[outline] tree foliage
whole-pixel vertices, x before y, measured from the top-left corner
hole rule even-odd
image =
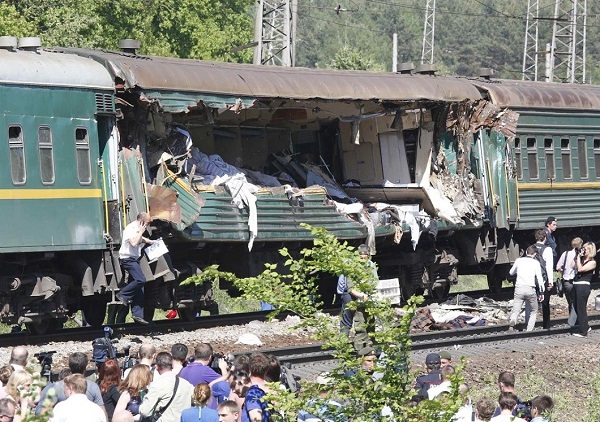
[[[0,7],[0,25],[6,34],[40,36],[45,46],[57,46],[117,49],[119,39],[128,38],[140,39],[142,46],[140,53],[144,54],[203,59],[248,62],[252,56],[252,50],[232,51],[234,47],[250,43],[253,33],[252,0],[85,0],[57,0],[50,2],[40,2],[36,0],[10,0]]]
[[[411,343],[409,335],[410,323],[418,304],[422,302],[422,297],[412,298],[399,314],[390,306],[389,302],[378,297],[373,283],[366,281],[357,282],[354,287],[369,295],[362,305],[366,308],[367,325],[377,329],[369,333],[373,342],[382,353],[374,374],[361,367],[361,358],[356,356],[353,346],[345,335],[340,334],[338,322],[320,311],[322,305],[317,286],[322,274],[344,274],[352,280],[369,280],[372,276],[372,269],[361,259],[354,248],[340,242],[323,228],[312,228],[307,225],[314,237],[314,246],[301,251],[299,258],[293,257],[286,248],[279,250],[285,261],[284,268],[279,269],[276,264],[267,264],[263,273],[256,277],[239,279],[230,273],[222,273],[214,266],[205,269],[202,274],[188,279],[187,283],[202,283],[206,280],[222,277],[234,283],[246,298],[262,300],[275,306],[272,316],[283,311],[290,311],[302,317],[298,328],[311,327],[317,339],[323,342],[323,348],[332,350],[338,364],[328,375],[327,398],[315,399],[324,387],[305,382],[300,396],[290,393],[279,392],[270,398],[275,412],[275,420],[295,422],[298,411],[302,409],[318,413],[330,398],[345,403],[336,413],[341,417],[335,420],[369,421],[396,420],[425,421],[450,421],[462,402],[456,387],[460,381],[460,370],[457,375],[452,393],[440,400],[424,401],[418,406],[410,406],[415,376],[409,369],[409,358]]]

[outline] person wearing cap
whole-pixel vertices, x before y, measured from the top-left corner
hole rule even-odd
[[[437,353],[431,353],[426,356],[425,363],[427,373],[417,377],[415,383],[415,390],[417,390],[417,395],[412,399],[418,402],[424,399],[428,399],[428,390],[433,386],[440,385],[442,381],[440,369],[441,365],[441,356]]]
[[[358,351],[365,347],[371,346],[371,342],[367,332],[364,312],[364,308],[360,305],[354,310],[348,308],[348,304],[353,301],[357,301],[361,302],[368,299],[368,295],[355,288],[353,281],[342,274],[338,277],[337,293],[341,295],[342,303],[342,308],[340,322],[340,331],[348,336],[353,324],[355,328],[354,347]],[[366,261],[368,266],[373,269],[373,281],[378,280],[377,269],[375,265],[369,258],[369,247],[362,243],[357,249],[362,260]]]
[[[552,249],[554,261],[556,261],[557,255],[557,246],[556,241],[553,234],[557,227],[557,220],[554,216],[549,216],[546,220],[544,229],[543,229],[546,233],[546,238],[545,245],[550,247]]]
[[[441,360],[441,364],[440,367],[442,368],[448,365],[451,365],[452,363],[452,358],[451,354],[447,351],[441,351],[437,354],[439,354]]]

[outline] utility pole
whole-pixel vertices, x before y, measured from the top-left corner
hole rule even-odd
[[[424,30],[423,33],[422,47],[421,64],[428,63],[433,64],[434,43],[435,23],[435,0],[427,0],[425,14]]]
[[[539,53],[538,48],[538,28],[539,6],[539,0],[528,0],[526,23],[526,29],[524,47],[522,73],[522,79],[537,81],[538,79],[538,57]]]
[[[289,66],[293,67],[295,64],[295,46],[297,11],[297,0],[257,0],[257,6],[255,24],[255,39],[256,45],[254,53],[254,64],[284,66]]]
[[[550,70],[549,81],[560,82],[576,82],[585,83],[586,49],[587,0],[555,0],[555,8],[554,19],[550,57],[551,63]]]

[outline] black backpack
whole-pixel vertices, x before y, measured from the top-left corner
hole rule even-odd
[[[546,268],[546,262],[544,258],[543,257],[543,253],[549,246],[544,245],[540,245],[536,243],[534,246],[536,246],[537,250],[537,252],[534,258],[540,263],[542,276],[543,280],[543,285],[545,286],[547,285],[549,280]]]

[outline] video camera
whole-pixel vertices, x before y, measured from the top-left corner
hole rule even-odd
[[[52,371],[51,369],[53,361],[53,355],[57,351],[46,351],[40,352],[35,354],[34,357],[36,357],[41,367],[40,375],[46,378],[50,382],[55,381],[52,377]]]

